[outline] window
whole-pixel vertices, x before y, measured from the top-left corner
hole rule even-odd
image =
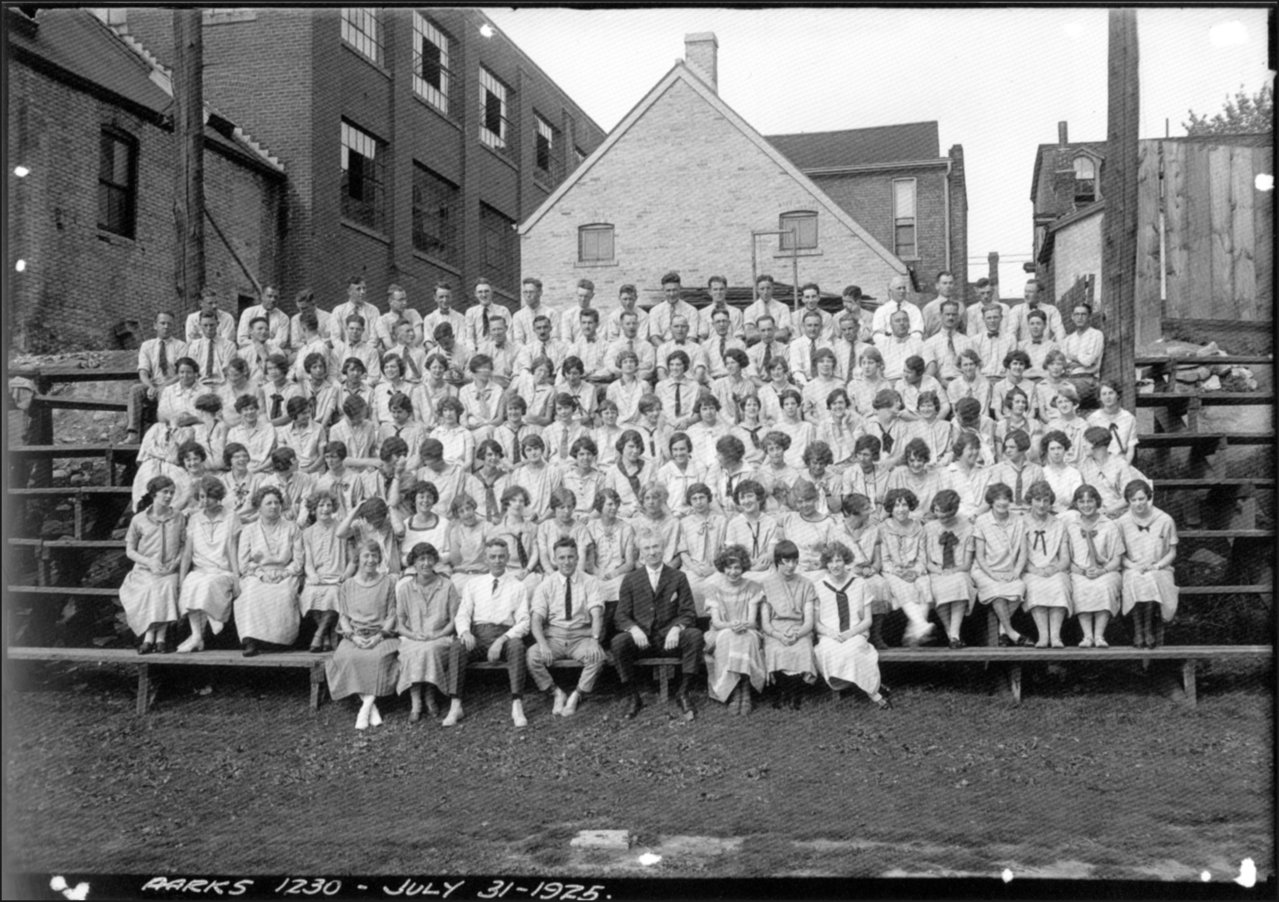
[[[384,198],[386,163],[386,145],[343,119],[341,124],[342,215],[365,226],[382,231],[385,211]]]
[[[100,158],[98,188],[98,228],[129,238],[135,237],[137,179],[137,142],[132,136],[104,128],[100,137]]]
[[[381,65],[383,60],[382,35],[382,24],[379,10],[371,8],[343,8],[341,14],[341,36],[344,41],[372,61]]]
[[[796,211],[782,214],[779,218],[779,229],[784,233],[780,237],[780,250],[789,251],[797,248],[801,250],[817,249],[817,213],[813,211]],[[794,237],[790,234],[793,229]]]
[[[579,227],[579,262],[583,263],[602,262],[611,262],[614,258],[614,225],[601,223],[587,225]]]
[[[1088,204],[1096,200],[1097,192],[1096,164],[1089,156],[1078,156],[1072,161],[1075,174],[1075,195],[1074,200],[1076,204]]]
[[[508,111],[508,97],[510,93],[506,86],[482,66],[480,72],[480,125],[479,136],[482,143],[496,150],[508,150],[510,141]]]
[[[461,216],[458,202],[459,188],[418,163],[414,163],[412,197],[412,241],[415,249],[434,256],[450,264],[456,264],[458,255],[457,232]]]
[[[495,287],[514,293],[518,290],[519,275],[516,242],[515,222],[486,204],[480,204],[481,250],[481,267],[493,277]]]
[[[916,179],[898,179],[893,181],[894,251],[897,256],[904,259],[918,257],[917,248],[916,219]]]
[[[429,103],[446,115],[449,111],[449,95],[453,80],[450,64],[449,39],[435,24],[418,13],[414,13],[414,90]]]
[[[536,173],[554,183],[558,183],[563,178],[563,144],[559,131],[539,115],[536,115],[537,138],[536,145]]]

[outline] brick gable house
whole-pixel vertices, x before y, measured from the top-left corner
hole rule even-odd
[[[23,261],[22,270],[11,273],[5,307],[11,347],[30,352],[109,348],[134,337],[147,338],[156,312],[176,307],[174,194],[176,153],[168,79],[141,54],[86,10],[41,10],[34,18],[11,7],[5,10],[10,81],[6,139],[10,165],[26,174],[9,178],[7,224],[12,258]],[[256,298],[255,279],[274,280],[278,275],[284,169],[230,120],[206,108],[205,145],[205,190],[208,213],[226,239],[206,227],[206,279],[233,308],[238,295]]]
[[[751,284],[752,230],[775,230],[787,223],[797,228],[799,282],[816,281],[830,295],[849,282],[881,288],[895,275],[906,275],[908,266],[761,134],[723,102],[716,92],[713,34],[688,37],[688,61],[678,61],[613,130],[587,161],[520,225],[522,270],[545,281],[547,297],[564,296],[580,277],[593,279],[600,308],[613,308],[620,284],[635,283],[643,306],[660,299],[659,277],[669,269],[680,271],[686,289],[705,286],[709,275],[724,274],[733,286]],[[792,250],[779,236],[757,238],[757,268],[790,282]]]

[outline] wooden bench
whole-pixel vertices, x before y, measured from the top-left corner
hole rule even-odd
[[[1213,432],[1186,432],[1164,432],[1142,433],[1138,435],[1138,450],[1211,444],[1231,446],[1273,444],[1275,440],[1275,432],[1239,433]]]
[[[208,650],[186,654],[173,653],[139,656],[134,649],[59,648],[10,646],[6,652],[9,660],[89,663],[134,666],[138,671],[138,681],[136,711],[138,715],[146,714],[154,700],[156,688],[151,679],[153,665],[174,666],[284,668],[308,669],[310,677],[310,706],[313,711],[319,708],[322,690],[326,683],[325,664],[332,657],[332,652],[314,653],[308,651],[266,652],[253,657],[244,657],[240,650]]]
[[[1194,646],[1164,646],[1154,649],[1141,649],[1119,645],[1102,648],[967,647],[962,649],[950,649],[945,647],[893,648],[879,651],[879,663],[941,664],[992,663],[1005,665],[1008,684],[1015,703],[1021,703],[1022,667],[1025,663],[1059,663],[1069,661],[1111,661],[1140,660],[1145,668],[1152,660],[1169,660],[1181,663],[1183,686],[1187,699],[1193,707],[1197,701],[1195,674],[1196,666],[1201,660],[1251,658],[1273,659],[1274,647],[1265,645]],[[841,692],[832,689],[833,697],[837,699]]]

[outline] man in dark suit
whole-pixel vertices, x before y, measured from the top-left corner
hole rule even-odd
[[[630,694],[630,704],[625,715],[627,719],[635,718],[644,703],[633,679],[635,658],[650,648],[672,651],[678,647],[682,676],[676,699],[687,721],[695,718],[695,712],[688,694],[690,680],[696,673],[703,649],[703,634],[695,625],[696,612],[690,586],[684,573],[663,564],[664,542],[660,536],[646,532],[639,541],[639,550],[644,566],[627,573],[621,584],[614,622],[618,631],[610,644],[620,681]]]

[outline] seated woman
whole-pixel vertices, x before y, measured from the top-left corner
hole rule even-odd
[[[396,688],[397,694],[409,689],[411,702],[410,723],[421,720],[424,693],[428,712],[432,718],[439,715],[436,689],[447,693],[446,672],[450,649],[455,632],[454,619],[460,605],[460,595],[449,578],[434,572],[440,556],[432,543],[420,542],[408,549],[407,561],[414,574],[413,578],[401,580],[395,590],[396,631],[399,638],[399,680]]]
[[[1027,646],[1033,644],[1011,625],[1011,616],[1021,605],[1025,596],[1025,584],[1021,578],[1025,565],[1025,520],[1012,514],[1013,489],[1005,483],[995,482],[986,487],[985,500],[991,509],[975,518],[973,535],[975,553],[972,574],[980,602],[993,609],[998,623],[998,645],[1003,646],[1020,645]]]
[[[1122,562],[1122,608],[1125,615],[1133,613],[1134,647],[1154,648],[1162,645],[1165,625],[1174,619],[1178,602],[1178,591],[1174,581],[1173,565],[1176,559],[1178,540],[1176,527],[1170,515],[1152,505],[1152,489],[1149,483],[1138,479],[1129,482],[1124,489],[1124,499],[1130,509],[1116,522],[1122,535],[1125,550]]]
[[[739,544],[746,548],[751,558],[751,565],[746,578],[762,583],[772,573],[774,545],[784,537],[780,526],[773,516],[763,513],[763,507],[767,496],[764,487],[754,479],[746,479],[738,483],[733,491],[733,499],[738,512],[730,517],[726,525],[724,541],[728,544]]]
[[[717,567],[715,562],[719,553],[724,547],[724,537],[727,520],[724,515],[711,510],[711,489],[705,483],[697,482],[687,489],[685,500],[691,511],[680,521],[679,549],[681,553],[680,568],[687,576],[699,619],[706,617],[706,598],[711,585],[717,581]]]
[[[447,553],[446,535],[449,521],[434,511],[434,507],[438,501],[438,492],[434,484],[428,481],[417,481],[407,485],[401,495],[414,513],[404,521],[404,532],[400,547],[402,560],[406,558],[409,551],[420,543],[427,543],[436,549],[437,561]]]
[[[794,510],[781,515],[781,528],[784,535],[797,546],[800,556],[797,571],[810,580],[820,579],[822,573],[821,558],[824,547],[837,537],[838,529],[832,517],[820,511],[818,504],[820,498],[818,489],[812,482],[801,478],[792,485],[789,501]]]
[[[332,651],[335,643],[334,632],[338,620],[337,603],[338,588],[348,567],[348,544],[345,538],[339,536],[337,514],[340,503],[335,495],[324,492],[315,492],[307,501],[308,516],[312,523],[302,534],[305,581],[299,601],[301,615],[314,614],[317,625],[310,644],[310,652]]]
[[[917,499],[917,506],[913,514],[914,518],[922,522],[932,519],[932,501],[937,492],[943,488],[943,479],[941,471],[930,466],[932,458],[928,444],[922,438],[913,438],[905,445],[904,464],[893,469],[887,480],[887,488],[889,492],[895,489],[908,489]]]
[[[1063,621],[1072,614],[1069,573],[1069,543],[1064,523],[1053,512],[1055,497],[1052,487],[1043,479],[1032,484],[1026,493],[1031,509],[1025,517],[1026,567],[1022,579],[1026,587],[1026,604],[1035,622],[1038,635],[1037,648],[1063,648],[1060,632]]]
[[[1108,647],[1104,634],[1110,619],[1119,612],[1122,580],[1119,571],[1123,550],[1122,537],[1115,522],[1101,514],[1101,496],[1093,486],[1081,485],[1074,491],[1073,504],[1077,516],[1064,519],[1071,550],[1071,597],[1083,634],[1079,647]]]
[[[575,539],[578,525],[575,515],[577,500],[573,491],[563,488],[557,488],[551,493],[550,502],[552,517],[540,523],[537,528],[537,561],[542,573],[548,576],[557,571],[554,548],[557,542],[564,538]],[[579,548],[579,558],[584,556]]]
[[[711,628],[704,636],[709,696],[714,700],[728,703],[735,714],[749,713],[752,708],[751,687],[757,692],[763,691],[766,675],[758,623],[763,591],[759,584],[743,578],[751,563],[749,553],[742,545],[730,545],[721,549],[715,559],[715,567],[723,576],[711,582],[706,601],[706,609],[710,616]]]
[[[259,654],[263,645],[290,646],[297,638],[299,627],[299,578],[303,572],[304,556],[301,531],[296,524],[283,518],[283,495],[277,487],[267,486],[257,490],[253,497],[253,507],[258,517],[240,534],[238,564],[241,580],[241,593],[234,604],[234,615],[246,658]]]
[[[401,539],[404,533],[404,528],[397,511],[388,506],[387,502],[380,498],[373,497],[365,500],[348,512],[338,528],[338,537],[351,540],[357,548],[368,541],[375,541],[383,551],[378,561],[382,572],[389,573],[398,578],[402,569],[400,550]],[[348,565],[348,575],[357,562],[351,561]]]
[[[382,569],[383,547],[376,541],[366,540],[358,544],[358,568],[353,576],[342,583],[338,593],[339,631],[344,639],[326,665],[326,674],[331,696],[336,700],[355,694],[359,694],[362,704],[355,724],[357,731],[381,725],[382,719],[376,705],[376,696],[393,694],[396,690],[399,668],[398,658],[399,644],[396,634],[395,576]]]
[[[659,482],[653,481],[643,487],[640,497],[640,509],[630,521],[637,535],[649,530],[663,539],[663,561],[676,562],[681,551],[680,519],[672,514],[667,505],[668,496],[666,486]]]
[[[136,651],[141,655],[172,650],[166,639],[167,626],[178,619],[179,568],[184,552],[185,518],[171,507],[176,488],[171,477],[160,475],[151,478],[146,485],[146,491],[138,503],[138,510],[130,521],[126,539],[126,557],[135,563],[118,590],[129,628],[143,640]]]
[[[658,463],[645,461],[643,457],[644,444],[640,433],[634,429],[628,429],[617,439],[616,448],[619,457],[614,465],[605,470],[604,486],[616,492],[621,500],[620,517],[629,520],[636,515],[642,503],[641,497],[643,486],[653,481]]]
[[[618,516],[621,501],[616,491],[605,487],[596,494],[595,508],[599,516],[583,526],[579,535],[579,545],[585,546],[585,571],[596,578],[600,586],[601,598],[606,606],[617,601],[623,576],[635,568],[638,553],[634,528]]]
[[[850,568],[854,558],[853,550],[841,542],[831,542],[821,554],[825,577],[816,583],[816,641],[814,652],[818,672],[831,688],[838,691],[852,684],[861,688],[880,709],[892,708],[891,702],[885,696],[889,688],[881,684],[878,663],[878,654],[867,638],[872,616],[870,606],[866,603],[865,580],[857,580]]]
[[[787,703],[795,710],[799,709],[802,701],[800,690],[805,683],[811,685],[816,680],[816,666],[812,646],[814,629],[816,596],[812,582],[798,573],[799,549],[792,541],[783,540],[775,544],[774,559],[777,571],[762,583],[765,597],[762,609],[762,627],[764,635],[765,668],[771,682],[780,687],[780,697],[775,697],[773,704],[778,708]]]
[[[230,616],[233,599],[239,588],[239,580],[236,570],[236,539],[240,528],[237,518],[223,503],[226,495],[225,485],[218,478],[206,475],[197,483],[195,491],[196,508],[187,519],[187,534],[178,576],[181,592],[178,602],[179,614],[188,618],[192,634],[176,649],[183,654],[204,649],[204,631],[206,624],[211,624],[213,634],[217,636]]]
[[[500,500],[502,518],[498,524],[491,529],[492,536],[502,540],[507,544],[509,566],[507,572],[513,574],[530,595],[538,586],[542,578],[538,545],[539,526],[534,520],[526,519],[526,513],[531,502],[529,492],[522,486],[510,486],[504,490]]]
[[[839,539],[849,547],[854,556],[848,570],[862,581],[863,600],[871,614],[869,641],[874,648],[882,650],[888,647],[883,638],[882,629],[884,619],[891,611],[891,593],[882,575],[882,558],[879,525],[872,520],[873,503],[866,496],[858,493],[845,496],[842,501],[843,525]]]
[[[971,523],[959,516],[960,498],[954,490],[944,489],[933,498],[934,518],[925,525],[925,555],[928,574],[928,590],[947,635],[950,648],[957,649],[965,647],[959,635],[963,620],[972,610],[977,597],[970,573],[974,554]]]
[[[449,563],[452,569],[451,580],[461,593],[468,582],[474,576],[488,572],[485,549],[487,542],[496,535],[497,529],[479,517],[476,500],[463,491],[455,497],[451,509],[445,544],[449,550]]]
[[[908,621],[902,642],[909,646],[918,646],[930,637],[934,628],[928,621],[931,599],[928,592],[928,579],[926,570],[925,535],[923,527],[913,515],[918,506],[918,499],[908,488],[890,489],[885,497],[884,507],[888,516],[880,525],[880,533],[884,579],[890,594],[892,607],[904,611]]]

